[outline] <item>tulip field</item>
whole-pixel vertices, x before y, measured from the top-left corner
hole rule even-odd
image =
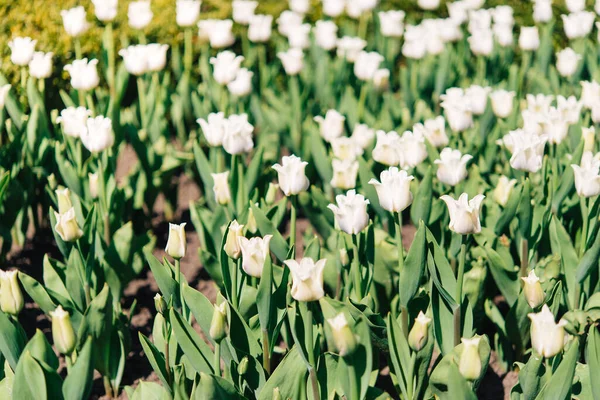
[[[7,9],[0,44],[0,394],[0,399],[28,400],[125,399],[373,400],[460,399],[600,399],[600,1],[574,0],[326,0],[252,1],[67,0],[44,3],[39,17],[33,8],[21,16]],[[59,32],[60,42],[49,39],[47,27]]]

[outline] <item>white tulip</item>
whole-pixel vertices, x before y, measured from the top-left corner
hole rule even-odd
[[[434,10],[438,9],[440,4],[440,0],[418,0],[417,4],[421,9],[426,10]]]
[[[223,205],[230,203],[231,199],[231,194],[229,185],[228,181],[229,175],[229,170],[221,173],[211,173],[213,180],[214,184],[212,189],[215,195],[215,200],[218,204]]]
[[[245,237],[241,236],[237,239],[242,253],[242,268],[249,276],[261,278],[265,262],[269,254],[269,245],[272,235],[266,235],[264,238],[256,237],[249,239]]]
[[[600,0],[596,0],[595,2],[594,9],[596,13],[600,15]]]
[[[67,65],[63,68],[70,74],[71,78],[70,82],[72,87],[77,90],[87,91],[93,89],[99,85],[99,77],[96,66],[98,62],[97,58],[88,61],[87,57],[81,60],[75,60],[70,64]]]
[[[566,0],[565,3],[568,10],[571,13],[579,12],[585,10],[585,0]]]
[[[225,128],[226,120],[222,111],[217,113],[212,113],[208,115],[207,119],[203,119],[201,118],[197,119],[197,123],[199,124],[206,139],[209,145],[213,147],[217,147],[222,145],[225,132]]]
[[[148,70],[148,54],[146,45],[132,45],[120,50],[119,53],[123,59],[125,67],[130,74],[138,76],[145,74]]]
[[[473,34],[479,32],[483,30],[491,31],[492,13],[492,9],[480,9],[476,10],[469,10],[468,14],[469,19],[468,28],[469,33]]]
[[[218,53],[216,57],[210,58],[210,64],[213,65],[213,76],[215,80],[218,83],[222,85],[226,85],[231,82],[236,78],[241,65],[244,60],[244,56],[238,56],[231,51],[227,50]]]
[[[8,42],[8,45],[11,50],[11,62],[19,66],[27,66],[33,57],[35,50],[36,40],[32,40],[30,37],[16,37]]]
[[[318,300],[324,296],[323,277],[323,273],[326,263],[326,259],[321,259],[316,262],[311,258],[302,258],[299,264],[296,260],[287,260],[283,262],[290,270],[292,277],[292,284],[291,295],[295,300],[305,302],[314,301]]]
[[[588,127],[590,128],[582,127],[582,139],[584,142],[584,151],[593,151],[596,139],[596,134],[595,127],[593,126]]]
[[[400,151],[401,141],[400,137],[397,132],[393,131],[387,132],[380,130],[376,132],[377,137],[376,144],[372,154],[373,159],[378,162],[388,166],[398,166],[401,161]]]
[[[357,58],[359,53],[366,47],[367,43],[366,41],[358,37],[353,37],[345,36],[337,40],[337,56],[345,59],[349,62],[354,62]]]
[[[355,188],[359,167],[358,161],[351,159],[333,159],[332,162],[333,176],[330,182],[331,186],[334,188],[346,190]]]
[[[400,164],[402,168],[412,168],[422,163],[428,157],[427,149],[425,143],[425,138],[421,132],[417,132],[405,131],[400,140]]]
[[[581,97],[580,100],[585,108],[591,109],[595,103],[600,102],[600,84],[593,80],[591,81],[581,81],[580,83],[582,87]]]
[[[326,142],[331,142],[335,139],[343,135],[345,130],[345,117],[341,114],[335,110],[328,110],[324,118],[322,116],[318,116],[314,117],[314,121],[316,121],[319,125],[321,135]]]
[[[493,192],[493,199],[499,204],[504,207],[507,204],[513,189],[517,182],[517,179],[510,179],[502,174],[499,179]]]
[[[427,48],[425,40],[423,39],[424,31],[417,27],[407,26],[406,28],[405,41],[402,47],[402,54],[407,58],[416,60],[421,59],[425,56],[427,52]],[[415,29],[418,33],[417,38],[414,38],[415,34]]]
[[[437,33],[444,43],[450,43],[460,41],[463,37],[463,33],[460,24],[458,24],[453,20],[449,18],[435,20],[438,25]]]
[[[385,68],[381,68],[374,72],[372,81],[374,88],[380,91],[387,90],[389,88],[390,70]]]
[[[50,77],[52,72],[52,61],[53,53],[51,52],[46,53],[42,52],[34,52],[33,56],[29,64],[29,72],[31,76],[37,79],[44,79]]]
[[[365,149],[371,145],[374,139],[375,135],[375,130],[369,127],[365,124],[356,124],[353,130],[351,137],[352,140],[363,149]]]
[[[536,26],[528,27],[523,26],[520,31],[519,40],[519,46],[521,50],[528,51],[534,51],[538,49],[540,45],[540,41],[538,28]]]
[[[309,12],[311,7],[310,4],[310,0],[288,0],[289,2],[289,6],[292,11],[299,14],[305,14]]]
[[[369,222],[369,216],[367,212],[367,206],[369,202],[363,195],[357,194],[355,190],[349,190],[346,195],[340,195],[336,196],[337,205],[329,204],[328,207],[334,214],[335,218],[340,230],[352,235],[356,235],[366,228]]]
[[[324,15],[334,18],[340,16],[344,12],[345,6],[345,0],[322,0],[322,10]]]
[[[236,78],[231,82],[227,84],[227,88],[231,94],[237,97],[242,97],[246,96],[251,93],[252,89],[252,82],[253,72],[245,68],[241,68],[238,72]]]
[[[78,225],[75,212],[75,210],[72,206],[68,211],[63,214],[61,214],[54,212],[56,220],[56,223],[54,228],[56,232],[64,242],[72,242],[77,240],[83,236],[83,232]]]
[[[235,260],[239,259],[241,255],[241,250],[239,238],[244,237],[243,231],[244,225],[238,224],[237,220],[233,220],[230,224],[227,233],[224,248],[225,253],[231,258]]]
[[[146,44],[146,48],[148,60],[148,70],[151,72],[157,72],[161,71],[165,68],[167,60],[167,53],[169,46],[165,44],[152,43],[147,45]]]
[[[62,110],[59,117],[57,118],[56,122],[61,124],[63,134],[73,137],[80,137],[81,134],[85,132],[87,128],[86,126],[88,118],[92,115],[91,111],[83,107],[69,107]]]
[[[208,38],[211,48],[215,49],[219,49],[231,46],[235,42],[235,38],[232,32],[233,22],[234,21],[227,19],[223,20],[213,20],[210,24],[210,28],[209,31],[203,30],[203,32]],[[200,25],[201,21],[199,23],[199,27]]]
[[[527,109],[531,111],[532,113],[537,114],[543,114],[547,113],[550,108],[552,103],[554,100],[554,96],[550,95],[539,94],[535,95],[531,94],[527,94],[526,97],[527,105]],[[599,92],[600,94],[600,87]]]
[[[86,12],[84,6],[79,6],[66,10],[62,10],[61,14],[65,31],[70,36],[74,37],[78,37],[85,33],[89,29],[90,25],[86,19]]]
[[[232,3],[232,17],[235,22],[242,25],[249,25],[253,16],[255,15],[255,11],[258,5],[258,1],[246,0],[234,0]]]
[[[478,56],[488,56],[492,53],[494,45],[494,37],[492,29],[482,29],[472,33],[472,35],[467,39],[469,43],[472,53]]]
[[[513,108],[513,101],[516,93],[512,91],[500,90],[494,90],[490,95],[492,107],[494,114],[499,118],[506,118],[510,116],[512,112]]]
[[[118,10],[117,11],[118,4],[118,0],[92,0],[94,7],[95,11],[95,15],[97,19],[103,22],[111,22],[116,18]]]
[[[297,48],[292,48],[284,52],[280,52],[276,55],[281,61],[285,71],[287,75],[293,76],[299,74],[302,70],[304,66],[304,55],[302,50]]]
[[[566,15],[564,14],[561,16],[563,20],[563,27],[566,35],[568,39],[573,39],[587,37],[590,33],[593,28],[594,23],[595,19],[595,15],[593,12],[581,11],[582,12],[573,13]]]
[[[582,56],[576,53],[573,49],[569,48],[565,48],[556,54],[557,59],[556,63],[556,67],[560,75],[564,77],[570,77],[576,72],[579,62],[582,58]]]
[[[530,330],[532,347],[538,354],[546,358],[550,358],[560,353],[564,347],[565,337],[564,326],[568,324],[563,318],[556,324],[555,317],[545,303],[539,313],[529,313],[528,316],[531,320],[531,326]]]
[[[488,97],[492,89],[489,87],[484,87],[477,85],[472,85],[465,90],[465,96],[467,101],[470,107],[472,114],[477,115],[482,115],[485,111],[488,101]]]
[[[289,156],[283,156],[281,164],[275,164],[271,167],[278,173],[278,185],[286,196],[296,195],[307,190],[310,184],[308,179],[305,173],[305,169],[308,162],[303,161],[298,157],[294,155]]]
[[[424,121],[424,123],[418,123],[413,126],[413,131],[418,132],[424,136],[434,147],[441,147],[445,146],[449,143],[449,139],[446,134],[445,127],[445,120],[442,116],[438,116],[438,117]]]
[[[446,118],[451,129],[455,132],[461,132],[469,128],[473,125],[473,120],[472,113],[469,102],[464,96],[462,90],[459,90],[461,94],[459,98],[455,98],[448,96],[449,90],[446,95],[439,96],[442,100],[441,106],[445,112]]]
[[[446,5],[448,10],[449,18],[454,21],[456,24],[460,25],[467,21],[468,17],[468,7],[465,1],[455,1],[453,2],[447,2]]]
[[[381,35],[385,37],[402,37],[404,30],[404,24],[405,12],[400,10],[389,10],[391,11],[380,12],[378,13],[380,24]]]
[[[440,152],[440,159],[434,161],[434,163],[438,165],[437,178],[442,182],[451,186],[455,186],[456,185],[467,177],[468,173],[466,168],[468,163],[473,157],[468,154],[462,155],[459,150],[453,150],[447,147]]]
[[[310,44],[310,40],[309,36],[311,29],[311,24],[298,24],[300,25],[295,25],[288,28],[288,40],[290,48],[295,48],[304,49],[308,48]]]
[[[327,51],[331,50],[335,48],[337,43],[337,34],[338,28],[334,21],[328,21],[318,20],[313,29],[313,34],[315,38],[315,43],[320,47]]]
[[[359,80],[368,81],[372,80],[376,72],[379,68],[379,66],[384,60],[383,56],[376,52],[369,52],[361,51],[355,61],[354,68],[354,73]]]
[[[481,340],[481,336],[475,336],[469,339],[465,338],[461,338],[461,342],[463,346],[462,352],[458,361],[458,367],[459,371],[464,378],[469,381],[475,381],[480,377],[482,370],[482,365],[481,358],[479,354],[479,345]]]
[[[20,313],[24,305],[24,300],[20,286],[17,270],[5,271],[0,270],[0,309],[5,313],[16,316]]]
[[[580,197],[592,197],[600,194],[600,153],[596,153],[595,157],[591,151],[585,151],[582,157],[580,165],[571,164],[574,171],[576,191]]]
[[[408,175],[405,170],[400,170],[396,167],[392,167],[387,170],[382,171],[380,175],[380,182],[375,179],[371,179],[368,183],[374,186],[377,192],[379,202],[382,208],[390,212],[401,212],[410,206],[413,200],[412,194],[410,191],[410,182],[415,178],[411,175]]]
[[[570,96],[567,98],[558,94],[557,99],[557,108],[561,114],[564,120],[569,124],[574,124],[578,123],[581,116],[581,110],[584,104],[574,96]]]
[[[373,10],[379,2],[379,0],[354,0],[346,2],[346,12],[348,16],[352,18],[357,19],[362,15]]]
[[[97,199],[99,194],[99,176],[98,172],[94,173],[88,173],[88,184],[90,195],[93,199]]]
[[[165,252],[173,258],[176,259],[180,259],[184,257],[186,253],[187,243],[186,238],[185,227],[186,223],[176,224],[169,223],[169,229],[168,240],[165,248]]]
[[[495,38],[498,44],[502,47],[512,47],[514,39],[513,34],[513,26],[501,25],[494,25],[492,29]]]
[[[142,29],[146,27],[151,21],[153,17],[153,13],[151,9],[151,4],[149,0],[140,0],[129,3],[128,10],[128,22],[131,27],[135,29]]]
[[[550,0],[535,0],[533,7],[533,18],[535,22],[539,23],[543,23],[548,22],[553,18],[552,1]]]
[[[467,193],[463,193],[457,200],[447,194],[440,197],[447,205],[450,216],[450,220],[449,229],[454,232],[462,235],[471,234],[476,234],[481,232],[480,213],[482,203],[485,196],[481,194],[475,195],[469,202]]]
[[[594,103],[591,108],[591,118],[594,123],[600,123],[600,101],[599,101],[595,103]]]
[[[528,303],[531,308],[534,309],[544,303],[545,295],[540,283],[540,280],[537,276],[533,268],[529,273],[527,277],[521,277],[524,283],[523,292]]]
[[[491,10],[491,14],[495,25],[514,26],[514,11],[512,7],[507,5],[499,5],[492,9]]]
[[[255,128],[249,123],[247,114],[243,114],[239,115],[232,115],[225,121],[224,126],[223,147],[228,154],[235,155],[249,152],[253,149],[254,145],[252,134]]]
[[[363,149],[353,138],[343,136],[332,139],[331,143],[332,151],[335,157],[339,159],[346,160],[354,160],[363,154]]]
[[[512,131],[508,133],[512,141],[511,146],[512,146],[510,162],[511,167],[515,169],[534,173],[541,170],[544,151],[544,149],[547,139],[534,134],[529,134],[523,131]],[[507,142],[506,137],[503,142]]]
[[[6,99],[10,90],[11,86],[10,84],[7,84],[0,86],[0,110],[2,110],[3,109],[5,105]]]
[[[88,118],[86,125],[86,129],[80,133],[80,138],[85,148],[92,153],[97,153],[105,150],[113,146],[115,139],[114,133],[112,127],[112,122],[110,118],[100,116],[93,118]]]
[[[333,341],[340,357],[347,357],[353,354],[357,346],[357,340],[353,331],[350,327],[344,313],[342,311],[333,318],[326,319],[331,328]]]
[[[248,33],[248,38],[251,42],[258,43],[262,43],[266,42],[270,39],[272,32],[272,21],[273,17],[270,15],[252,15],[249,20]]]
[[[304,16],[289,10],[284,10],[280,15],[277,20],[278,28],[279,33],[283,36],[288,37],[289,35],[289,30],[291,27],[301,25],[303,21]]]

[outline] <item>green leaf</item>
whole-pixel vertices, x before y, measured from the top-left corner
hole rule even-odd
[[[26,339],[22,333],[22,329],[14,324],[4,312],[0,312],[0,350],[9,363],[13,371],[16,369],[18,361],[25,346],[25,341]]]
[[[196,398],[209,400],[232,399],[232,400],[239,399],[245,398],[239,394],[235,388],[230,382],[219,376],[211,375],[204,373],[200,373],[200,382],[197,388]]]
[[[89,398],[92,388],[94,367],[93,352],[93,340],[89,336],[81,350],[78,354],[76,362],[71,368],[63,384],[62,391],[65,400],[75,400]]]
[[[254,205],[252,205],[252,210],[259,230],[262,236],[269,235],[273,235],[273,236],[270,242],[270,246],[271,250],[278,260],[282,261],[286,260],[289,250],[288,244],[279,231],[266,216],[262,210]]]
[[[519,295],[520,289],[520,283],[518,279],[518,271],[512,271],[505,265],[501,256],[493,249],[488,246],[484,247],[488,260],[489,269],[499,290],[506,299],[507,303],[511,306],[515,303]]]
[[[165,364],[165,360],[162,354],[148,338],[140,332],[139,333],[140,343],[149,362],[154,371],[157,375],[161,381],[164,387],[170,392],[170,387],[169,382],[167,378],[170,372],[166,370]]]
[[[24,352],[15,370],[15,374],[13,390],[13,398],[21,400],[44,400],[48,399],[47,384],[44,372],[40,365],[32,356],[29,352]]]
[[[519,227],[522,238],[529,239],[531,235],[531,227],[533,216],[531,201],[530,183],[529,179],[526,179],[522,189],[522,193],[518,210]]]
[[[164,387],[159,384],[155,382],[144,382],[140,382],[131,396],[129,396],[129,400],[167,400],[171,399],[171,397]]]
[[[410,301],[418,291],[420,281],[424,271],[426,263],[426,229],[423,220],[419,220],[419,227],[415,235],[404,264],[404,269],[400,273],[399,291],[400,297],[400,302],[402,306],[407,307]]]
[[[176,280],[173,278],[173,274],[168,265],[163,264],[148,250],[144,252],[144,253],[154,277],[161,292],[167,303],[172,299],[174,307],[180,307],[179,287]]]
[[[182,317],[177,311],[171,308],[170,313],[170,321],[174,331],[176,340],[193,367],[198,373],[202,372],[211,374],[213,372],[211,364],[213,353],[210,348],[198,334]]]
[[[494,231],[497,236],[499,236],[503,233],[515,216],[520,202],[522,188],[516,189],[516,188],[511,191],[510,196],[495,226]]]
[[[277,390],[282,399],[307,399],[306,384],[307,369],[295,344],[286,355],[262,388],[258,395],[258,400],[272,400],[274,397],[274,390]]]
[[[200,327],[207,337],[210,337],[209,332],[212,318],[214,311],[214,307],[208,298],[200,292],[188,286],[184,286],[183,292],[186,305],[190,310]]]
[[[550,223],[549,230],[550,241],[552,253],[560,255],[561,259],[562,272],[567,286],[570,304],[574,304],[577,289],[575,279],[575,266],[578,265],[578,256],[576,251],[572,244],[570,236],[560,221],[554,216],[553,216]]]
[[[59,361],[50,344],[41,330],[37,329],[36,332],[30,341],[28,342],[23,351],[28,353],[37,360],[42,363],[46,364],[54,370],[58,370],[59,365]]]
[[[273,277],[271,256],[268,254],[265,261],[257,293],[256,301],[261,329],[264,332],[268,332],[270,327],[270,323],[274,308],[271,303],[272,295]]]
[[[50,297],[45,288],[39,282],[19,270],[18,275],[19,279],[24,288],[27,293],[42,310],[44,313],[48,314],[49,312],[54,310],[57,306]]]
[[[414,225],[418,225],[421,220],[426,224],[429,222],[432,204],[433,191],[432,187],[433,181],[433,171],[431,166],[430,166],[420,183],[413,201],[410,212],[412,221]]]
[[[552,374],[552,378],[546,384],[536,398],[539,400],[561,400],[571,398],[571,390],[577,362],[579,355],[579,339],[574,339],[569,348],[565,354],[558,367]]]
[[[592,392],[594,394],[594,398],[600,398],[600,333],[598,329],[595,325],[591,325],[589,329],[587,342],[586,345],[585,358],[589,368],[590,379]]]
[[[583,256],[577,267],[576,273],[576,277],[577,281],[581,284],[588,276],[591,272],[593,268],[597,268],[600,256],[600,234],[597,235],[594,243],[591,248],[588,249]]]

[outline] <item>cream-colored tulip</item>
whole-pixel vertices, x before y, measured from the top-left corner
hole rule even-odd
[[[432,320],[431,318],[427,316],[421,311],[420,311],[411,330],[410,331],[408,337],[408,343],[412,350],[416,352],[420,351],[427,343],[429,335],[429,326]]]
[[[185,227],[186,223],[176,224],[169,223],[169,232],[168,239],[165,250],[167,254],[168,254],[175,259],[179,259],[184,257],[186,253],[187,242],[186,239]]]
[[[294,155],[289,156],[284,156],[282,159],[282,164],[275,164],[271,167],[278,172],[278,182],[281,189],[286,196],[296,195],[308,189],[310,183],[305,174],[305,169],[308,162],[303,161],[298,157]]]
[[[463,193],[457,201],[452,196],[446,195],[440,197],[446,204],[448,208],[450,216],[450,221],[449,228],[450,230],[459,234],[475,234],[481,232],[480,215],[481,204],[485,196],[481,194],[475,196],[469,202],[467,193]]]
[[[329,204],[328,207],[334,213],[336,221],[340,230],[349,234],[356,235],[366,228],[369,222],[369,216],[367,212],[367,206],[369,202],[363,195],[357,194],[355,190],[349,190],[346,195],[340,195],[336,196],[337,205]]]
[[[469,339],[465,338],[460,338],[463,345],[463,349],[459,361],[459,371],[466,380],[473,381],[480,377],[482,369],[482,364],[479,352],[479,344],[481,340],[481,336],[475,336]]]
[[[575,183],[576,190],[579,196],[584,197],[592,197],[600,194],[600,152],[595,155],[590,151],[585,151],[582,157],[580,165],[573,164],[571,165],[574,171]]]
[[[500,177],[493,192],[493,198],[499,205],[506,206],[513,189],[517,182],[517,179],[510,179],[505,176],[500,176]]]
[[[209,335],[215,342],[219,343],[226,337],[227,315],[227,303],[228,302],[224,301],[218,305],[214,305],[213,314],[209,331]]]
[[[531,327],[530,331],[532,347],[538,354],[546,358],[550,358],[561,352],[564,346],[565,336],[564,326],[568,323],[563,318],[556,324],[555,317],[545,303],[539,313],[529,313],[528,316],[531,320]]]
[[[24,304],[24,300],[18,279],[18,270],[4,271],[0,270],[0,309],[5,313],[15,316],[17,316],[23,308]]]
[[[584,151],[593,151],[594,149],[596,138],[595,126],[591,126],[588,128],[582,127],[582,139],[584,142]]]
[[[231,194],[228,181],[229,175],[229,171],[219,173],[211,173],[214,183],[213,190],[215,197],[216,202],[222,205],[228,204],[231,200]]]
[[[70,197],[70,190],[67,188],[61,188],[63,189],[58,189],[55,191],[57,199],[58,209],[59,214],[63,214],[73,207]]]
[[[346,318],[345,314],[342,312],[333,318],[327,319],[328,324],[331,328],[333,336],[333,340],[339,355],[342,357],[350,356],[355,350],[357,346],[357,340],[355,335],[350,327]]]
[[[540,281],[534,270],[531,270],[527,277],[521,277],[524,283],[523,290],[526,299],[530,307],[534,309],[544,303],[544,299],[545,297],[544,292],[541,286]]]
[[[74,208],[71,208],[62,214],[55,212],[56,221],[55,230],[59,235],[63,241],[68,242],[76,241],[83,235],[83,231],[79,227],[77,222]]]
[[[241,250],[238,238],[244,237],[243,232],[244,225],[238,224],[237,220],[233,220],[229,226],[224,247],[224,250],[229,257],[235,260],[239,258],[241,254]]]
[[[262,273],[265,262],[270,253],[269,246],[272,235],[267,235],[263,237],[265,238],[255,237],[248,239],[242,236],[238,238],[238,242],[241,249],[242,257],[242,268],[248,275],[259,278],[262,276]]]
[[[311,258],[303,258],[299,263],[294,260],[288,260],[284,261],[285,265],[289,268],[292,275],[292,284],[291,295],[295,300],[305,302],[314,301],[318,300],[324,296],[323,277],[323,272],[326,264],[326,260],[322,259],[316,262]]]
[[[61,354],[70,355],[75,348],[76,344],[76,336],[71,322],[69,313],[66,311],[59,305],[55,310],[50,312],[51,320],[52,318],[52,335],[55,347]]]
[[[445,147],[440,154],[440,159],[434,161],[435,164],[438,165],[437,178],[442,182],[449,185],[454,186],[466,179],[468,174],[467,169],[467,164],[473,157],[468,154],[462,155],[460,151]]]
[[[377,192],[380,205],[386,210],[392,212],[401,212],[408,207],[412,203],[413,197],[410,191],[410,182],[415,178],[411,175],[409,176],[405,170],[400,170],[396,167],[392,167],[387,170],[382,171],[380,176],[381,182],[375,179],[371,179],[368,183],[374,186]]]
[[[358,161],[348,159],[344,160],[332,159],[333,176],[330,182],[332,187],[346,190],[355,188],[356,184],[359,167]]]

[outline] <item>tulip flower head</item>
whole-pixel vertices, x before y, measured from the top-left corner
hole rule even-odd
[[[340,159],[332,159],[333,176],[330,182],[332,187],[345,190],[356,188],[356,183],[359,167],[358,161],[350,159],[338,160]]]
[[[445,120],[443,116],[438,116],[438,117],[424,121],[424,123],[419,123],[415,124],[413,128],[413,132],[417,133],[417,132],[425,137],[429,143],[435,147],[441,147],[445,146],[449,143],[449,139],[446,133]]]
[[[301,72],[304,67],[304,55],[302,50],[298,48],[291,48],[285,52],[281,52],[277,53],[277,57],[280,59],[286,74],[292,76],[297,75]]]
[[[440,181],[451,186],[454,186],[465,179],[468,175],[467,170],[467,164],[473,157],[468,154],[462,155],[459,150],[453,150],[447,147],[440,152],[440,159],[434,161],[434,163],[438,165],[437,176]]]
[[[468,200],[468,195],[464,193],[456,200],[447,194],[440,197],[447,205],[450,216],[450,220],[449,229],[454,232],[462,235],[471,234],[476,234],[481,232],[480,213],[482,203],[485,196],[481,194],[477,195],[470,200]]]
[[[83,231],[79,227],[77,222],[74,208],[71,208],[62,214],[55,212],[55,216],[56,220],[55,229],[56,232],[64,242],[73,242],[79,239],[83,235]]]
[[[90,194],[93,199],[97,199],[99,194],[99,175],[96,171],[96,173],[88,173],[88,177],[89,187]]]
[[[70,190],[67,188],[63,188],[61,189],[57,189],[55,190],[57,201],[58,209],[59,214],[63,214],[67,212],[71,208],[73,207],[70,197]]]
[[[414,132],[409,131],[405,131],[400,140],[400,166],[405,169],[415,167],[422,163],[426,159],[428,154],[425,143],[425,139],[422,133],[418,131]]]
[[[319,125],[321,135],[326,142],[331,142],[335,139],[343,135],[345,128],[345,122],[346,118],[341,114],[335,110],[327,110],[325,117],[319,116],[314,117],[314,121],[318,123]]]
[[[90,25],[86,18],[86,12],[84,6],[79,6],[66,10],[62,10],[61,13],[62,18],[64,27],[67,34],[72,37],[78,37],[85,33],[89,29]]]
[[[571,48],[567,47],[556,54],[557,59],[556,63],[556,67],[560,75],[567,78],[572,76],[576,72],[579,62],[582,58],[582,56],[578,54]]]
[[[33,56],[28,65],[29,67],[29,72],[31,76],[37,79],[45,79],[51,76],[52,70],[52,61],[53,53],[51,52],[46,53],[42,52],[34,52]]]
[[[69,107],[62,110],[59,117],[57,118],[56,122],[61,124],[63,134],[73,137],[80,137],[87,129],[86,125],[88,119],[91,115],[91,111],[83,107]]]
[[[315,262],[312,258],[304,258],[299,262],[292,260],[287,260],[283,262],[290,270],[292,277],[292,284],[291,295],[295,300],[303,302],[317,301],[324,296],[323,277],[323,272],[326,264],[326,260],[322,259]]]
[[[512,91],[500,90],[496,90],[490,94],[491,102],[493,111],[497,118],[506,118],[510,116],[512,112],[513,108],[513,101],[516,93]]]
[[[21,66],[27,66],[33,57],[35,50],[35,46],[37,42],[29,37],[16,37],[8,42],[8,45],[11,50],[11,62],[16,65]]]
[[[361,147],[363,150],[370,146],[373,142],[375,135],[375,130],[371,128],[365,124],[355,124],[351,137],[354,143]]]
[[[401,160],[400,150],[401,142],[400,136],[394,131],[387,132],[380,130],[377,134],[376,146],[373,150],[372,155],[373,159],[378,162],[388,166],[396,166],[400,164]]]
[[[132,45],[120,50],[119,55],[123,58],[124,64],[128,72],[133,75],[137,76],[145,74],[148,70],[148,53],[146,45]]]
[[[232,155],[237,155],[249,152],[253,149],[254,145],[252,134],[255,128],[248,122],[248,118],[247,114],[242,114],[240,115],[231,115],[225,122],[224,126],[223,147],[226,152]]]
[[[367,207],[369,203],[363,195],[357,194],[355,190],[350,190],[344,195],[340,195],[336,196],[336,201],[337,205],[329,204],[328,207],[334,214],[335,218],[340,230],[352,235],[356,235],[366,228],[369,222],[369,216],[367,212]]]
[[[244,58],[243,56],[238,56],[234,53],[228,50],[217,53],[216,57],[211,57],[210,62],[213,66],[213,76],[216,82],[222,85],[226,85],[233,81],[237,76]]]
[[[561,352],[564,346],[565,337],[564,326],[568,323],[563,318],[556,324],[555,317],[546,304],[544,304],[541,311],[537,313],[529,313],[528,316],[531,320],[531,341],[533,349],[540,355],[546,358],[550,358]]]
[[[510,179],[503,175],[499,179],[493,192],[493,197],[495,201],[499,204],[504,207],[507,203],[514,187],[518,181],[515,179]]]
[[[392,167],[387,170],[382,171],[380,176],[381,182],[374,179],[369,180],[369,184],[375,186],[381,207],[390,212],[401,212],[407,208],[412,203],[413,197],[410,191],[410,182],[415,178],[411,175],[409,176],[405,170],[400,170],[396,167]]]
[[[4,271],[0,270],[0,309],[5,313],[16,316],[20,313],[24,305],[24,300],[18,278],[18,270]]]
[[[70,82],[72,87],[77,90],[88,91],[98,86],[99,82],[99,76],[97,70],[98,59],[89,60],[85,58],[80,60],[75,60],[70,64],[67,65],[63,68],[69,73],[71,78]]]
[[[476,336],[469,339],[465,338],[461,338],[461,342],[463,346],[458,365],[460,373],[462,374],[464,378],[470,381],[474,381],[480,377],[482,369],[482,364],[479,352],[479,344],[481,340],[481,336]]]
[[[342,160],[354,160],[358,157],[362,155],[364,151],[362,147],[351,137],[340,136],[340,137],[334,138],[331,142],[332,151],[334,156],[335,157]]]
[[[594,126],[590,126],[589,128],[582,127],[582,139],[584,142],[584,151],[591,151],[595,148],[596,134],[595,128]]]
[[[286,196],[296,195],[307,190],[310,184],[308,179],[305,174],[305,169],[308,162],[303,161],[298,157],[294,155],[289,156],[283,156],[281,164],[275,164],[271,167],[278,173],[278,183],[281,189]]]
[[[345,314],[341,312],[333,318],[327,319],[327,321],[332,331],[334,343],[337,349],[338,353],[341,357],[351,356],[356,348],[357,344],[357,340],[355,335],[350,327],[346,318]]]
[[[365,81],[372,81],[376,72],[379,68],[379,66],[384,60],[383,56],[376,52],[369,52],[361,51],[358,55],[354,65],[354,73],[358,79]]]
[[[581,96],[580,100],[584,108],[591,109],[600,99],[600,84],[595,81],[581,81],[580,83],[582,87]]]
[[[151,21],[153,17],[153,13],[151,9],[151,2],[148,0],[140,0],[129,3],[128,8],[128,23],[132,28],[140,30],[145,28]]]
[[[523,290],[526,299],[530,307],[534,309],[544,303],[545,295],[540,283],[540,280],[537,276],[533,268],[529,273],[527,277],[521,277],[524,283]]]
[[[229,171],[219,173],[211,173],[214,182],[213,191],[215,195],[215,199],[218,204],[224,205],[228,204],[231,200],[231,195],[228,180],[229,175]]]
[[[309,36],[311,29],[311,24],[299,24],[288,27],[288,41],[290,48],[295,48],[304,49],[308,48],[310,44],[310,40]]]
[[[576,190],[579,196],[586,198],[596,196],[600,193],[600,152],[595,155],[590,151],[585,151],[582,157],[580,165],[573,164],[571,165],[574,171]]]
[[[267,42],[270,38],[272,33],[272,23],[273,17],[270,15],[253,15],[249,18],[248,33],[248,38],[251,42],[258,43],[263,43]]]
[[[66,311],[59,305],[55,310],[50,312],[50,314],[52,321],[52,335],[55,347],[62,354],[69,355],[75,349],[77,342],[75,333],[71,322],[69,313]]]
[[[198,27],[202,32],[202,36],[208,38],[209,43],[211,48],[216,49],[220,49],[231,46],[236,41],[232,31],[233,25],[233,21],[229,19],[223,20],[202,20],[198,22]]]
[[[240,68],[237,73],[236,78],[226,85],[228,89],[231,94],[237,97],[244,97],[248,95],[252,92],[252,80],[254,73],[245,68]]]
[[[488,96],[492,89],[488,87],[484,87],[477,85],[472,85],[465,90],[465,96],[468,101],[471,111],[475,115],[482,115],[485,111],[488,101]]]
[[[262,275],[263,268],[266,260],[269,255],[269,245],[272,235],[266,235],[264,238],[256,237],[249,239],[245,237],[241,236],[238,238],[238,242],[241,249],[242,257],[242,268],[249,276],[260,278]]]
[[[239,238],[243,237],[243,231],[244,225],[238,224],[237,220],[233,220],[230,224],[227,234],[224,249],[227,255],[232,259],[236,260],[240,257],[241,253],[241,248],[239,242]]]
[[[204,136],[210,146],[215,147],[221,146],[222,144],[225,128],[226,119],[223,112],[209,114],[206,119],[199,118],[197,121],[201,128]]]
[[[176,23],[181,27],[192,27],[197,21],[200,15],[201,1],[197,0],[177,0],[176,5]]]
[[[564,32],[568,39],[574,39],[587,37],[590,33],[592,31],[595,19],[595,15],[593,12],[583,11],[567,14],[563,14],[562,16]]]
[[[234,0],[232,3],[232,17],[235,22],[242,25],[248,25],[255,14],[255,10],[258,5],[258,1],[244,0]]]
[[[328,21],[318,20],[312,30],[316,44],[323,49],[329,51],[335,48],[337,44],[337,39],[338,26],[332,21]]]
[[[165,68],[167,60],[167,53],[169,46],[165,44],[152,43],[146,45],[147,65],[149,72],[157,72],[161,71]]]
[[[417,352],[421,350],[427,343],[429,335],[429,326],[432,320],[429,316],[426,316],[421,310],[418,315],[415,319],[413,326],[410,331],[408,337],[408,341],[409,345],[413,351]]]
[[[186,253],[187,244],[185,231],[185,227],[186,223],[176,224],[169,223],[169,231],[168,240],[165,248],[165,252],[172,257],[177,260],[178,260],[184,257]]]
[[[535,26],[529,27],[521,27],[519,38],[519,46],[522,50],[527,51],[534,51],[538,49],[540,45],[540,41],[538,28]]]
[[[380,28],[382,36],[387,37],[402,37],[404,29],[404,24],[405,12],[400,10],[390,10],[392,11],[380,12],[379,11],[378,15],[380,23]]]
[[[112,127],[112,122],[110,118],[100,116],[93,118],[88,118],[85,130],[81,132],[80,137],[81,140],[86,149],[92,153],[99,153],[113,146],[115,139],[114,133]]]
[[[94,7],[95,14],[97,19],[103,22],[111,22],[116,18],[118,10],[118,0],[92,0]]]

